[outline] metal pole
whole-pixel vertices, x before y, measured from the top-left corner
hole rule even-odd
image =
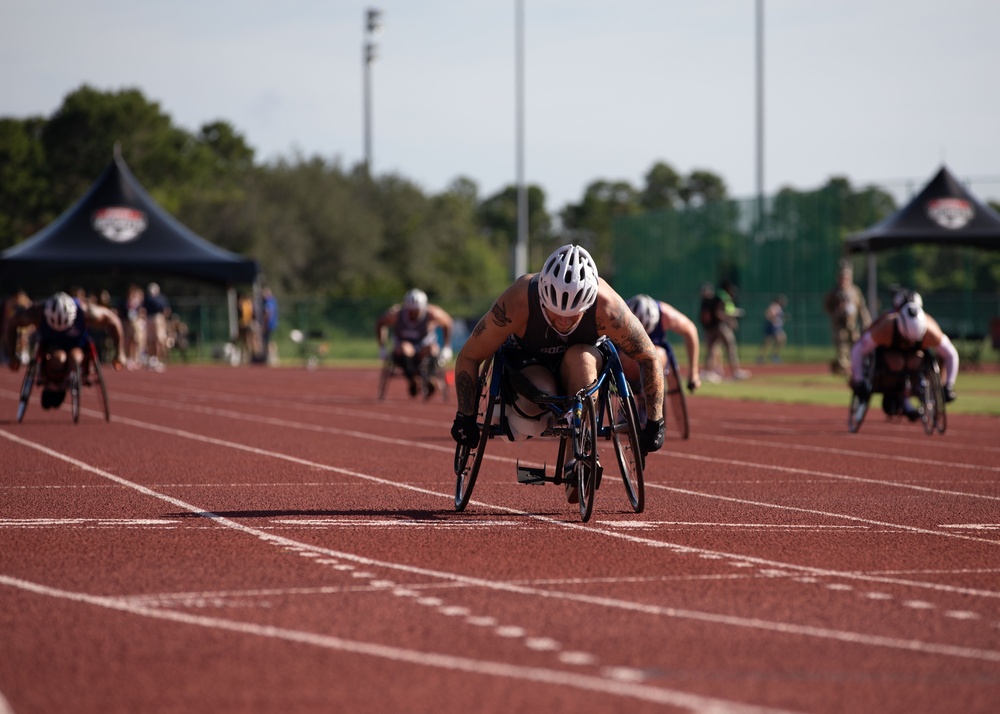
[[[524,39],[523,35],[524,15],[524,0],[515,0],[516,78],[516,162],[517,184],[517,238],[514,259],[514,278],[527,273],[528,239],[528,204],[524,173]]]
[[[764,181],[764,44],[764,0],[756,0],[756,174],[757,220],[758,230],[762,229],[763,213]]]
[[[382,27],[381,17],[383,12],[374,8],[368,8],[365,13],[365,40],[363,44],[364,140],[364,163],[366,173],[371,174],[372,164],[372,131],[371,127],[372,117],[371,94],[371,65],[377,57],[377,46],[373,41],[373,37]]]
[[[365,172],[370,174],[371,168],[371,84],[370,76],[371,72],[370,67],[371,63],[372,47],[371,42],[365,42],[364,49],[363,65],[364,69],[363,80],[364,104],[364,164]]]

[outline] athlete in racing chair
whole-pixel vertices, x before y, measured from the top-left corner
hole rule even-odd
[[[114,341],[116,351],[113,363],[115,371],[123,368],[122,356],[124,352],[123,329],[119,318],[111,309],[85,300],[78,300],[63,292],[57,292],[42,303],[37,303],[16,313],[8,323],[5,338],[8,348],[13,345],[18,327],[33,325],[37,328],[38,350],[42,357],[42,367],[37,380],[42,387],[41,404],[44,409],[58,408],[65,399],[69,370],[79,364],[84,384],[89,383],[89,328],[103,328]],[[16,372],[20,366],[19,355],[8,352],[10,369]]]
[[[387,355],[387,331],[391,328],[394,334],[392,356],[394,363],[402,369],[409,382],[409,394],[415,397],[420,390],[426,399],[441,385],[435,384],[434,362],[447,363],[452,357],[451,339],[453,328],[453,319],[445,310],[429,302],[425,291],[411,288],[405,295],[402,304],[393,305],[377,321],[376,329],[380,358],[384,361]],[[442,330],[443,347],[439,346],[437,328]]]
[[[871,390],[883,392],[883,409],[888,416],[904,415],[913,422],[921,416],[904,397],[905,374],[919,370],[925,348],[933,348],[939,357],[945,374],[943,389],[945,401],[950,402],[956,399],[955,385],[959,364],[958,353],[948,336],[944,334],[936,320],[923,310],[921,297],[916,293],[910,293],[896,300],[902,303],[897,310],[879,317],[853,346],[851,353],[851,387],[861,400],[866,400],[871,396],[864,378],[864,361],[866,356],[875,353],[876,365],[875,380]]]
[[[701,384],[699,372],[699,338],[697,328],[691,320],[675,308],[646,294],[639,294],[629,299],[627,305],[645,329],[655,347],[666,378],[666,396],[676,395],[682,388],[681,376],[670,370],[666,352],[673,350],[666,336],[667,331],[675,332],[683,338],[688,360],[688,373],[687,386],[689,391],[694,392]],[[622,358],[623,369],[630,382],[635,383],[638,377],[638,369],[634,362],[627,358]],[[644,404],[640,408],[640,419],[644,408]]]
[[[455,370],[458,407],[451,435],[460,444],[474,448],[480,438],[477,416],[477,383],[481,364],[502,347],[508,376],[507,385],[513,389],[506,421],[512,438],[518,440],[540,435],[552,425],[553,413],[539,406],[531,397],[575,394],[596,382],[605,358],[596,345],[603,336],[638,364],[650,419],[640,433],[640,446],[644,454],[661,449],[664,439],[662,368],[653,345],[642,326],[610,285],[598,276],[597,267],[589,253],[580,246],[565,244],[550,255],[540,273],[522,275],[495,300],[490,312],[479,321],[456,359]],[[575,482],[566,482],[566,493],[568,502],[577,504],[579,496]],[[565,464],[568,472],[574,467],[571,459]]]

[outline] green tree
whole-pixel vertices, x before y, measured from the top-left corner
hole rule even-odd
[[[48,196],[49,191],[44,169],[45,163],[44,149],[39,136],[45,119],[35,118],[24,120],[0,117],[0,249],[11,246],[43,228],[54,216]]]

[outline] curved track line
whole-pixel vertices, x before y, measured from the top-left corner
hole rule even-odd
[[[0,436],[142,493],[203,517],[210,518],[215,523],[255,537],[264,542],[285,547],[292,547],[359,563],[503,592],[568,600],[663,616],[790,634],[907,651],[1000,662],[1000,651],[962,647],[778,622],[683,609],[654,606],[613,599],[546,590],[378,560],[300,542],[253,528],[137,484],[42,445],[27,440],[0,429]],[[340,473],[379,481],[383,480],[355,472],[232,442],[124,418],[120,421],[140,427],[294,462]],[[882,582],[882,579],[799,566],[783,566],[801,572],[823,573],[840,577]],[[636,539],[661,547],[673,548],[681,552],[711,552],[644,539]],[[562,524],[576,526],[595,533],[620,537],[621,535],[587,528],[584,524]],[[759,559],[736,555],[718,554],[722,556],[753,562],[768,562]]]
[[[583,690],[717,714],[780,714],[783,710],[755,706],[631,682],[625,682],[539,667],[524,667],[498,662],[369,643],[285,628],[144,607],[122,599],[71,592],[1,575],[0,584],[44,596],[68,600],[136,615],[207,628],[287,641],[333,650],[426,667],[571,687]]]

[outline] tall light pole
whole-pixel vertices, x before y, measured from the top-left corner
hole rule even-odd
[[[371,116],[371,65],[377,57],[377,46],[373,40],[374,35],[382,28],[381,11],[374,8],[367,8],[365,15],[365,38],[363,46],[364,135],[364,158],[365,170],[370,176],[372,167]]]
[[[757,231],[763,231],[764,165],[764,0],[756,0],[756,215]],[[758,234],[756,238],[759,243],[763,236]]]
[[[516,161],[517,185],[517,237],[514,258],[514,279],[527,273],[528,241],[528,203],[524,175],[524,6],[523,0],[515,0],[516,88]]]

